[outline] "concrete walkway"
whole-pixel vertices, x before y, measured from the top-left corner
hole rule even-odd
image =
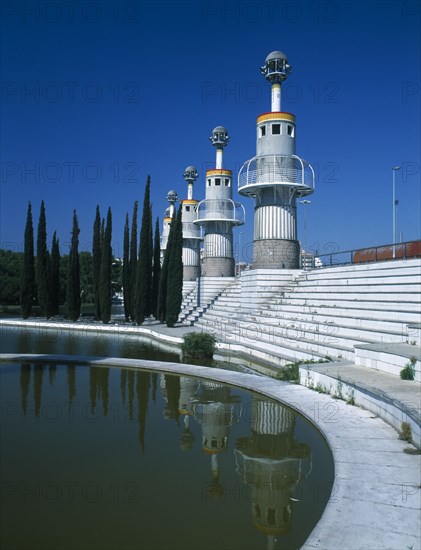
[[[335,482],[332,493],[321,519],[302,548],[306,550],[314,549],[333,550],[403,550],[408,549],[421,550],[420,490],[421,486],[421,455],[406,454],[405,449],[414,447],[399,439],[396,431],[382,420],[368,411],[348,404],[342,400],[334,400],[330,395],[318,394],[302,385],[295,385],[256,375],[184,364],[115,358],[98,358],[73,356],[2,354],[0,361],[17,361],[70,362],[82,364],[140,368],[164,372],[171,372],[215,380],[255,391],[293,407],[315,424],[325,437],[332,451],[335,465]]]
[[[333,362],[329,363],[302,365],[300,369],[300,383],[317,390],[340,398],[371,411],[393,426],[397,431],[401,431],[403,422],[407,423],[411,428],[413,442],[417,448],[421,449],[421,385],[415,381],[403,380],[394,375],[365,367],[358,366],[349,362]]]

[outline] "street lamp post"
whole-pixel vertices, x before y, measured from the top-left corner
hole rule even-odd
[[[304,208],[304,268],[306,271],[307,267],[307,249],[306,245],[307,235],[307,210],[308,209]],[[305,205],[311,204],[311,200],[300,200],[299,203]]]
[[[392,168],[392,208],[393,208],[392,212],[393,228],[392,253],[393,259],[395,259],[396,253],[396,249],[395,245],[396,241],[396,209],[397,203],[395,195],[395,175],[396,171],[400,170],[402,166],[396,166]]]

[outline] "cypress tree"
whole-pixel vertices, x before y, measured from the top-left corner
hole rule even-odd
[[[111,285],[112,250],[111,244],[112,234],[112,219],[111,208],[108,208],[107,221],[105,229],[101,253],[100,282],[100,301],[101,319],[104,323],[108,323],[111,318],[111,298],[112,294]]]
[[[52,280],[51,256],[48,250],[46,252],[46,290],[47,290],[45,303],[44,310],[45,315],[48,319],[52,317],[53,313]]]
[[[97,205],[95,218],[93,228],[92,261],[93,259],[93,287],[95,311],[95,317],[98,321],[101,316],[100,308],[99,289],[99,285],[101,262],[101,222],[99,205]]]
[[[49,292],[48,282],[47,257],[47,241],[46,222],[45,205],[42,199],[40,210],[40,213],[38,225],[37,240],[37,251],[35,267],[36,278],[37,296],[42,315],[46,315],[46,310]]]
[[[166,310],[168,278],[168,269],[174,233],[175,225],[175,211],[172,218],[172,220],[170,223],[170,229],[167,241],[166,250],[165,248],[163,263],[161,269],[159,285],[158,297],[157,310],[157,318],[163,323],[166,319]]]
[[[137,258],[137,235],[138,227],[137,223],[138,211],[138,201],[134,202],[132,221],[130,247],[129,272],[130,276],[129,305],[130,317],[133,322],[135,319],[135,304],[136,286],[137,264],[138,259]]]
[[[126,213],[126,217],[124,229],[123,257],[123,272],[122,276],[123,282],[123,297],[125,318],[127,322],[130,317],[130,276],[129,253],[129,249],[130,245],[129,240],[129,220],[128,213]]]
[[[153,254],[152,245],[152,224],[151,215],[150,192],[150,176],[148,176],[146,185],[144,198],[141,230],[140,234],[139,255],[137,270],[135,304],[135,315],[137,324],[142,324],[146,316],[151,314],[152,271],[152,258]]]
[[[81,304],[80,289],[80,271],[78,245],[79,243],[79,230],[76,210],[74,210],[73,217],[73,224],[70,251],[68,261],[67,286],[66,300],[67,302],[67,311],[69,319],[76,322],[80,315]]]
[[[50,268],[51,276],[51,309],[52,315],[57,315],[59,312],[60,284],[60,255],[59,242],[56,236],[56,232],[54,232],[53,237],[51,251],[51,264]]]
[[[21,314],[24,319],[28,318],[31,312],[33,301],[35,294],[35,271],[34,248],[34,243],[33,228],[31,203],[29,202],[28,206],[26,223],[24,237],[24,251],[21,275],[21,289],[20,298]]]
[[[180,312],[182,300],[183,275],[182,246],[183,239],[182,234],[182,208],[180,204],[174,228],[174,234],[170,254],[168,269],[167,295],[166,302],[166,323],[168,327],[173,327],[177,321]]]
[[[155,317],[158,318],[157,314],[157,310],[159,289],[159,283],[161,270],[160,251],[160,237],[159,222],[159,218],[157,218],[156,221],[154,242],[153,265],[152,293],[152,312]]]

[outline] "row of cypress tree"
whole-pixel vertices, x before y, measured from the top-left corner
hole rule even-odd
[[[37,299],[42,314],[48,318],[58,313],[59,309],[60,281],[60,247],[56,232],[54,232],[50,252],[47,246],[47,234],[45,205],[43,200],[41,203],[37,234],[37,251],[35,257],[34,250],[34,235],[31,203],[28,204],[27,215],[24,238],[24,251],[21,275],[21,290],[20,297],[21,313],[23,318],[28,318],[31,313],[34,300]],[[80,290],[79,293],[79,307],[77,303],[77,294],[74,290],[74,280],[79,281],[79,259],[77,251],[78,236],[79,232],[76,214],[74,210],[73,222],[72,243],[69,259],[67,286],[67,300],[69,311],[69,317],[73,318],[75,309],[80,308]]]
[[[181,207],[172,222],[163,264],[161,269],[159,219],[156,220],[154,237],[152,227],[152,206],[150,200],[150,176],[148,176],[145,191],[138,252],[137,234],[138,202],[134,202],[131,232],[129,226],[129,217],[126,213],[124,232],[123,259],[123,295],[126,320],[131,320],[141,325],[147,317],[153,316],[169,326],[175,326],[181,306],[183,277],[182,250],[182,230]],[[38,225],[37,252],[35,257],[32,215],[32,208],[29,202],[26,224],[23,265],[21,276],[21,311],[23,319],[29,317],[35,297],[37,298],[42,314],[49,318],[59,312],[59,279],[60,257],[59,242],[54,231],[50,254],[47,247],[47,236],[45,206],[42,200]],[[106,221],[101,218],[99,206],[97,206],[93,228],[92,265],[95,317],[105,323],[110,322],[112,297],[111,274],[113,258],[112,253],[112,208],[108,208]],[[79,242],[79,231],[77,215],[74,210],[67,276],[66,293],[67,317],[75,322],[80,317],[81,307],[80,269],[78,246]]]
[[[159,219],[156,220],[154,237],[152,226],[152,206],[150,200],[150,177],[148,176],[145,190],[139,247],[139,252],[137,256],[137,224],[138,202],[134,203],[131,232],[130,230],[128,212],[126,216],[124,230],[123,259],[123,294],[126,319],[142,324],[146,318],[152,316],[171,327],[175,325],[181,308],[183,275],[182,252],[182,234],[181,207],[177,217],[173,219],[162,266],[160,256],[160,242]]]

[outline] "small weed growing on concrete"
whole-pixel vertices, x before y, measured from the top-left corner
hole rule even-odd
[[[207,333],[191,332],[184,335],[181,347],[183,354],[186,357],[204,359],[211,359],[215,350],[216,338],[212,335]]]
[[[354,405],[355,405],[355,402],[354,389],[352,389],[350,394],[347,400],[347,404]]]
[[[412,433],[410,424],[406,422],[402,422],[401,425],[401,429],[400,436],[399,434],[400,439],[404,440],[410,443],[412,442]]]
[[[343,385],[341,377],[338,375],[337,387],[335,395],[338,399],[343,399],[342,388],[343,390]]]
[[[415,370],[414,363],[412,363],[412,359],[411,357],[411,362],[407,363],[407,364],[400,372],[400,376],[402,380],[414,380],[415,376]],[[416,358],[415,361],[416,363]]]
[[[320,384],[320,382],[318,382],[314,389],[316,392],[320,393],[324,393],[324,394],[328,393],[327,387],[324,385]]]

